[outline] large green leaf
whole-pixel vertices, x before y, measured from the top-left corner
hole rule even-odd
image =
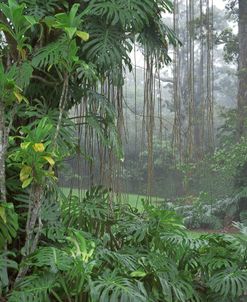
[[[225,270],[215,274],[210,278],[208,283],[210,287],[213,291],[217,293],[221,296],[227,297],[228,296],[234,297],[238,297],[242,295],[246,290],[247,286],[247,270],[229,269],[229,270]]]
[[[0,205],[0,248],[4,246],[7,243],[11,243],[12,241],[16,236],[18,228],[18,216],[15,212],[13,205],[14,204],[9,203],[5,203],[1,202]]]
[[[92,301],[96,302],[114,302],[119,301],[130,302],[134,301],[138,302],[142,302],[147,301],[147,294],[144,288],[140,282],[119,276],[116,272],[106,272],[103,277],[101,277],[96,281],[90,282],[90,290]]]

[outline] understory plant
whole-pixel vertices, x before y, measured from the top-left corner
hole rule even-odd
[[[197,197],[189,197],[181,198],[173,202],[167,201],[162,205],[165,209],[174,211],[183,217],[183,221],[186,226],[190,229],[216,230],[221,229],[225,227],[231,227],[233,218],[237,218],[238,206],[239,198],[238,194],[232,197],[226,197],[219,200],[213,201],[208,198],[208,194],[202,193]]]
[[[186,231],[179,216],[173,212],[145,204],[142,213],[130,205],[114,203],[109,210],[109,194],[107,190],[101,187],[96,187],[88,191],[82,199],[70,194],[66,197],[62,191],[56,193],[59,197],[59,202],[48,203],[44,202],[42,208],[44,226],[39,247],[36,251],[25,258],[25,263],[29,268],[29,273],[17,283],[16,287],[8,295],[9,302],[36,301],[150,301],[212,301],[233,302],[242,301],[247,285],[247,239],[245,227],[238,225],[243,231],[242,236],[220,235],[213,234],[203,235],[197,238],[191,237]]]

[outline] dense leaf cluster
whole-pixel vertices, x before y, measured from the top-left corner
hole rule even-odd
[[[114,203],[109,211],[109,193],[102,188],[97,187],[86,193],[85,197],[81,199],[74,195],[65,196],[61,191],[59,194],[60,206],[54,202],[55,211],[60,214],[55,223],[52,210],[45,212],[44,230],[49,230],[51,226],[58,228],[58,233],[49,233],[49,243],[43,236],[40,247],[24,261],[32,270],[32,274],[27,276],[18,283],[15,289],[9,296],[9,301],[15,302],[20,301],[156,301],[240,301],[245,292],[247,281],[247,239],[246,234],[241,237],[236,237],[228,235],[204,235],[195,239],[186,233],[180,219],[175,213],[160,209],[144,204],[144,211],[139,213],[137,209],[128,206]],[[10,260],[7,264],[16,269],[15,262]],[[47,200],[44,204],[44,208],[52,201]]]

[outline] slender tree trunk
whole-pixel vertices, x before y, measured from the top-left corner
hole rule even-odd
[[[5,116],[5,108],[4,103],[1,99],[0,101],[0,201],[6,201],[6,185],[5,166],[6,144],[6,135]]]
[[[200,65],[199,80],[199,84],[200,104],[200,109],[199,120],[197,121],[199,129],[200,129],[200,137],[198,141],[199,141],[200,147],[199,154],[199,158],[202,158],[204,154],[205,149],[205,99],[204,78],[204,46],[205,40],[204,42],[203,23],[203,0],[200,0]],[[200,127],[199,125],[200,122]]]
[[[149,201],[152,194],[153,176],[153,144],[154,122],[154,116],[155,100],[154,91],[155,93],[154,70],[154,59],[151,55],[151,58],[147,55],[147,58],[145,62],[146,68],[145,67],[144,100],[144,108],[143,112],[145,113],[145,117],[143,119],[143,125],[146,129],[147,139],[147,149],[148,153],[147,158],[147,193]],[[146,54],[150,53],[148,49],[146,49]]]
[[[188,39],[188,48],[189,46],[188,55],[188,82],[189,88],[188,121],[188,127],[187,134],[188,138],[187,145],[187,152],[188,160],[192,160],[194,156],[195,148],[194,133],[195,125],[194,121],[195,117],[195,99],[194,95],[195,91],[194,78],[194,0],[190,0],[187,4],[188,5],[187,9],[188,9],[187,15]]]
[[[40,216],[40,211],[42,204],[42,200],[45,193],[42,184],[33,184],[32,186],[29,204],[28,215],[26,225],[26,238],[24,246],[24,251],[26,257],[33,253],[37,248],[42,228],[42,222]],[[61,129],[62,123],[62,118],[64,110],[66,104],[68,89],[68,77],[66,74],[63,87],[59,103],[59,115],[56,130],[54,135],[52,147],[53,151],[55,150],[59,133]],[[15,284],[25,276],[30,266],[24,265],[26,266],[21,267],[16,278]]]
[[[174,109],[174,114],[173,135],[173,139],[172,146],[173,144],[174,153],[175,155],[175,152],[179,151],[179,157],[181,162],[182,158],[182,152],[181,131],[181,105],[180,84],[180,50],[177,46],[174,49],[174,61],[173,80],[174,84],[173,87]],[[177,0],[174,3],[174,31],[178,38],[180,33],[179,28],[179,4]]]
[[[32,191],[30,197],[30,201],[28,215],[26,225],[26,238],[24,248],[24,252],[26,257],[28,256],[36,250],[38,243],[42,225],[40,217],[40,210],[42,201],[43,191],[43,187],[37,184],[32,186]],[[25,265],[20,268],[17,275],[15,282],[15,284],[19,282],[26,274],[29,268],[29,266]]]
[[[26,250],[25,251],[28,256],[31,253],[36,249],[37,245],[37,234],[39,234],[38,230],[36,233],[36,236],[34,236],[35,228],[37,222],[40,223],[38,220],[40,212],[41,205],[43,192],[43,188],[41,185],[35,184],[32,187],[32,197],[30,201],[31,204],[30,204],[27,222],[26,225],[26,247],[25,245]],[[39,224],[38,229],[41,228]]]
[[[238,76],[239,80],[238,95],[238,134],[239,138],[246,135],[246,123],[245,119],[247,118],[247,0],[239,0],[239,69]]]

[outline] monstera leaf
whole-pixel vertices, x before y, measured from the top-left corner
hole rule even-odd
[[[18,228],[18,217],[14,210],[13,204],[9,203],[2,203],[4,202],[0,203],[0,248],[2,248],[6,243],[7,241],[9,244],[16,235],[16,232]]]

